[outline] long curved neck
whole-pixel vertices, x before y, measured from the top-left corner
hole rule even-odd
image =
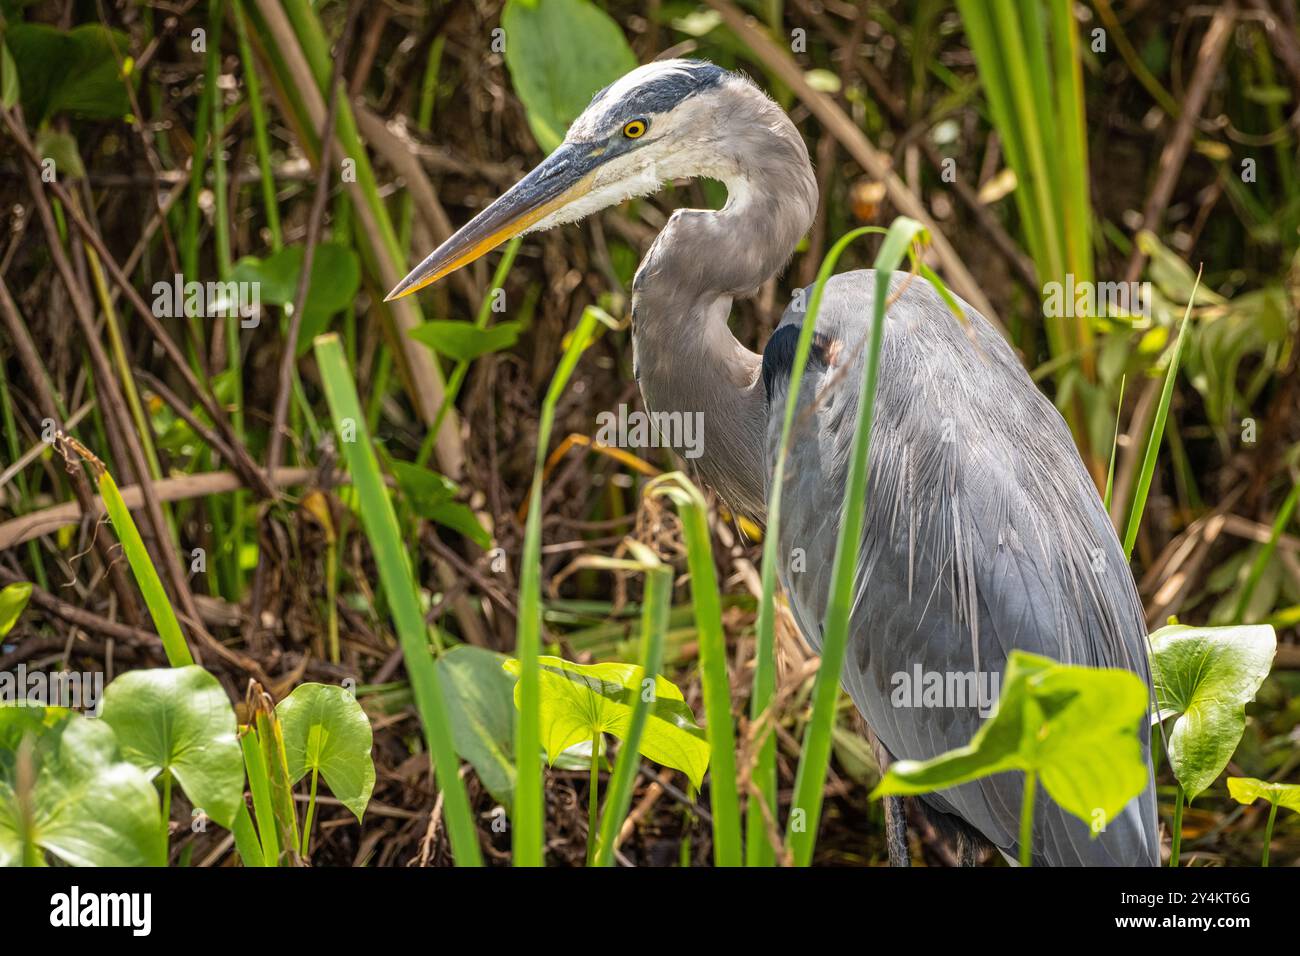
[[[761,521],[765,514],[765,456],[768,417],[759,356],[741,345],[727,326],[733,297],[750,294],[781,270],[816,213],[816,187],[805,145],[783,111],[755,89],[754,109],[734,117],[708,172],[728,185],[728,201],[720,211],[678,209],[655,241],[634,278],[633,341],[637,377],[647,408],[655,415],[682,416],[672,423],[702,428],[701,438],[688,448],[677,448],[697,474],[735,510]]]

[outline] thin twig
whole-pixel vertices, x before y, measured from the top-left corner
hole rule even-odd
[[[0,551],[77,523],[84,514],[102,518],[104,508],[97,498],[85,509],[77,502],[66,502],[0,523]],[[151,482],[152,492],[160,502],[179,501],[236,491],[243,486],[242,478],[230,470],[175,477]],[[309,484],[317,473],[311,468],[279,468],[272,477],[275,488]],[[120,491],[128,508],[134,510],[141,507],[144,497],[139,485],[132,484],[121,487]],[[345,476],[337,475],[334,480],[345,480]]]
[[[41,187],[47,188],[61,204],[65,215],[95,252],[116,284],[148,327],[156,343],[161,346],[192,393],[224,436],[237,457],[231,463],[252,489],[265,498],[273,493],[265,483],[264,477],[247,450],[236,438],[231,425],[206,383],[201,381],[159,319],[144,301],[107,247],[102,238],[87,220],[66,189],[56,181],[42,184],[38,174],[36,179],[38,211],[48,210],[48,202]],[[17,107],[11,110],[0,107],[0,117],[27,160],[29,182],[34,172],[42,168],[41,162],[17,112]]]
[[[1158,228],[1175,189],[1191,145],[1195,127],[1214,81],[1219,76],[1219,67],[1231,36],[1231,28],[1237,13],[1236,0],[1228,0],[1217,9],[1202,41],[1197,59],[1197,63],[1172,134],[1160,156],[1156,181],[1143,209],[1142,228],[1154,233]],[[1137,282],[1147,257],[1135,242],[1125,273],[1125,283]]]
[[[63,421],[44,367],[26,326],[2,276],[0,276],[0,313],[29,380],[42,415],[58,424],[60,428],[72,426]],[[123,614],[132,625],[142,622],[141,609],[124,570],[113,561],[109,551],[110,544],[95,536],[94,545],[108,574],[110,585],[117,597]],[[73,493],[81,510],[88,513],[96,499],[83,472],[78,469],[69,475]]]

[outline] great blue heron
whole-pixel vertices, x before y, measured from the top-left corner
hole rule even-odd
[[[1000,675],[1013,647],[1069,663],[1129,668],[1150,685],[1141,607],[1123,551],[1060,413],[1036,388],[1008,344],[983,316],[963,304],[970,328],[961,327],[928,282],[895,276],[884,336],[870,456],[870,492],[843,683],[866,721],[881,761],[927,758],[968,742],[983,718],[973,701],[916,707],[898,702],[899,675]],[[652,245],[635,278],[632,311],[635,374],[649,410],[701,415],[705,431],[695,470],[734,510],[763,519],[802,308],[788,308],[761,357],[741,345],[727,327],[733,298],[750,294],[781,270],[816,216],[817,188],[806,148],[788,116],[748,79],[707,62],[677,59],[643,65],[598,93],[550,156],[425,259],[388,296],[411,293],[481,256],[514,235],[569,223],[680,178],[708,177],[725,183],[729,198],[720,210],[677,209]],[[867,335],[876,291],[873,271],[858,271],[830,278],[816,322],[817,342],[798,401],[808,413],[794,433],[783,496],[782,554],[802,548],[802,569],[783,567],[780,577],[802,634],[819,650]],[[1153,782],[1096,836],[1039,790],[1034,818],[1033,861],[1039,864],[1157,864],[1159,843]],[[916,808],[969,861],[975,848],[991,845],[1015,860],[1023,780],[1019,773],[1005,773],[914,799]],[[901,803],[890,798],[885,809],[890,862],[907,863],[906,825]],[[1149,738],[1136,730],[1149,768]]]

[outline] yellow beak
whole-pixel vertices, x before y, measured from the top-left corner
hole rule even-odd
[[[562,145],[537,167],[437,248],[387,294],[386,302],[412,293],[471,263],[505,242],[590,192],[594,179],[593,170],[603,159],[599,151],[583,144],[567,144]]]

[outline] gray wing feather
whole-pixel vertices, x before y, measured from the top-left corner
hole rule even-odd
[[[1129,668],[1150,685],[1141,606],[1119,543],[1060,414],[1036,388],[1011,349],[982,316],[965,305],[969,326],[961,326],[928,282],[895,274],[890,292],[904,288],[886,319],[870,459],[868,507],[843,684],[892,758],[925,759],[968,742],[982,720],[978,707],[909,707],[890,704],[898,674],[1000,674],[1015,647],[1068,663]],[[861,270],[829,279],[817,324],[819,348],[804,377],[783,496],[782,553],[802,548],[807,560],[783,568],[781,578],[800,629],[819,649],[875,287],[875,273]],[[1153,781],[1098,838],[1040,791],[1035,816],[1034,861],[1049,864],[1157,864],[1158,834]],[[1020,773],[1005,773],[922,797],[930,806],[960,816],[1011,858],[1016,857],[1022,782]],[[789,374],[765,351],[770,406],[767,475],[774,461]],[[803,313],[791,309],[777,331],[802,323]],[[1142,734],[1143,754],[1150,766],[1148,738]]]

